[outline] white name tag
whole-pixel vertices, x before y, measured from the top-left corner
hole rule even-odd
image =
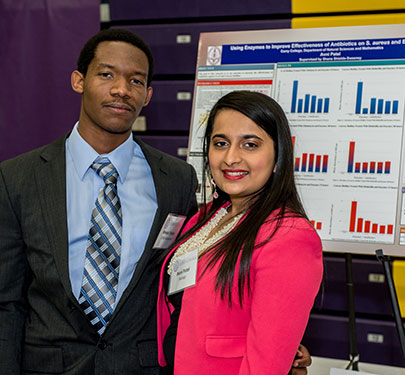
[[[153,247],[156,248],[165,249],[169,247],[173,243],[180,231],[186,218],[185,216],[169,213],[161,229]]]
[[[344,370],[335,368],[331,368],[330,373],[330,375],[376,375],[374,374],[349,370]]]
[[[176,258],[173,265],[172,273],[170,277],[168,295],[176,293],[183,290],[196,284],[196,276],[198,260],[198,249],[187,253]]]

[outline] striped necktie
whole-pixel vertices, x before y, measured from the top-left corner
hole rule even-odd
[[[91,218],[82,284],[79,301],[85,313],[100,335],[103,333],[115,307],[115,299],[117,294],[121,248],[122,217],[120,200],[117,194],[117,184],[118,172],[108,159],[103,159],[92,164],[92,168],[103,178],[105,184],[97,197]]]

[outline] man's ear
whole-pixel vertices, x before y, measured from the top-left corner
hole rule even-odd
[[[146,107],[149,103],[151,99],[153,92],[153,90],[151,86],[150,85],[147,89],[147,93],[143,107]]]
[[[82,94],[84,90],[83,91],[84,79],[84,75],[78,71],[76,70],[72,72],[71,77],[71,83],[72,89],[76,92],[80,94]]]

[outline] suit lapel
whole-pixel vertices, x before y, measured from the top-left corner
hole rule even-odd
[[[169,178],[168,173],[163,166],[162,159],[162,155],[154,152],[154,150],[146,147],[142,144],[141,146],[147,160],[151,168],[153,178],[156,191],[158,207],[155,216],[145,247],[145,251],[149,253],[152,248],[169,210],[170,195],[168,193],[167,188],[168,184],[167,179]]]
[[[170,206],[170,197],[169,193],[165,187],[169,185],[167,182],[168,177],[168,171],[163,166],[162,159],[162,155],[135,137],[135,140],[140,146],[151,169],[157,197],[157,202],[158,206],[148,238],[146,242],[144,251],[137,265],[133,276],[129,284],[119,302],[114,313],[117,313],[120,308],[128,297],[138,282],[145,269],[148,264],[153,253],[152,249],[159,232],[167,216]]]
[[[54,252],[54,259],[64,288],[66,293],[72,300],[76,301],[72,293],[69,275],[68,263],[68,239],[67,222],[66,199],[66,173],[65,150],[65,143],[67,136],[66,136],[45,147],[41,155],[41,159],[35,171],[36,181],[38,188],[38,198],[40,202],[51,246]]]

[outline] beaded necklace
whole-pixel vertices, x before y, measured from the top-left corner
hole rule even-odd
[[[225,225],[212,236],[208,240],[207,238],[213,229],[218,225],[221,220],[228,213],[228,209],[232,206],[228,205],[228,206],[220,208],[215,215],[197,232],[179,246],[172,257],[168,266],[167,273],[171,275],[175,260],[180,256],[197,249],[200,256],[202,253],[224,237],[232,230],[243,216],[244,212],[241,213],[233,217],[231,221]]]

